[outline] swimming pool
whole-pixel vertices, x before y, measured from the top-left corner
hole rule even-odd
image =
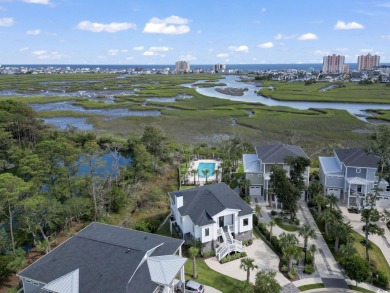
[[[215,167],[216,163],[200,162],[198,165],[198,172],[199,178],[204,178],[207,176],[204,176],[202,170],[204,170],[208,169],[210,171],[207,175],[208,178],[214,175]]]

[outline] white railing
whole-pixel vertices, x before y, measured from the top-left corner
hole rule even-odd
[[[231,233],[230,226],[227,226],[227,236],[225,234],[221,227],[218,229],[222,236],[224,243],[216,249],[216,256],[218,261],[219,261],[228,254],[234,251],[241,252],[245,251],[244,250],[244,246],[242,245],[242,241],[237,240],[233,238]],[[226,238],[227,237],[229,237],[229,243]]]
[[[234,225],[229,225],[228,228],[229,231],[230,229],[229,233],[234,232]]]

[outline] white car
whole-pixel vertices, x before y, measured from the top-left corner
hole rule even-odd
[[[182,281],[179,281],[176,288],[176,292],[185,293],[189,292],[190,293],[204,293],[205,291],[204,286],[201,284],[192,280],[189,280],[185,281],[185,292],[182,292]]]

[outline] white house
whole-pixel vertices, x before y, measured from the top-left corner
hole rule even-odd
[[[288,175],[292,167],[284,161],[287,156],[297,157],[301,156],[302,157],[308,158],[305,152],[298,146],[279,143],[279,144],[256,146],[256,154],[243,154],[243,163],[245,175],[245,179],[249,180],[250,184],[249,191],[249,195],[260,201],[268,201],[268,194],[267,192],[270,187],[270,178],[271,170],[274,165],[278,165],[287,171]],[[303,175],[306,185],[309,185],[309,180],[310,168],[308,167]]]
[[[185,241],[196,239],[200,240],[203,245],[203,251],[207,251],[215,249],[217,258],[220,259],[226,255],[233,251],[243,251],[242,240],[247,240],[252,238],[252,218],[253,210],[244,200],[224,183],[215,183],[217,184],[206,185],[202,187],[172,192],[169,193],[171,202],[171,230],[173,225]]]
[[[347,149],[333,149],[334,157],[319,157],[320,168],[319,173],[320,180],[324,187],[324,193],[328,195],[332,194],[342,199],[346,203],[348,208],[352,206],[359,209],[366,205],[365,199],[368,193],[373,193],[374,187],[378,182],[377,171],[379,158],[374,155],[369,155],[360,148],[351,148]],[[380,195],[376,203],[378,207],[390,207],[390,186],[384,179],[379,183]]]

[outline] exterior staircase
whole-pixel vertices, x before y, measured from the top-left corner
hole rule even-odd
[[[242,252],[244,251],[244,247],[242,244],[242,242],[237,240],[233,238],[232,233],[229,226],[224,226],[226,227],[221,227],[219,233],[221,234],[223,241],[222,245],[219,246],[216,250],[216,256],[219,262],[223,257],[224,257],[232,252]]]

